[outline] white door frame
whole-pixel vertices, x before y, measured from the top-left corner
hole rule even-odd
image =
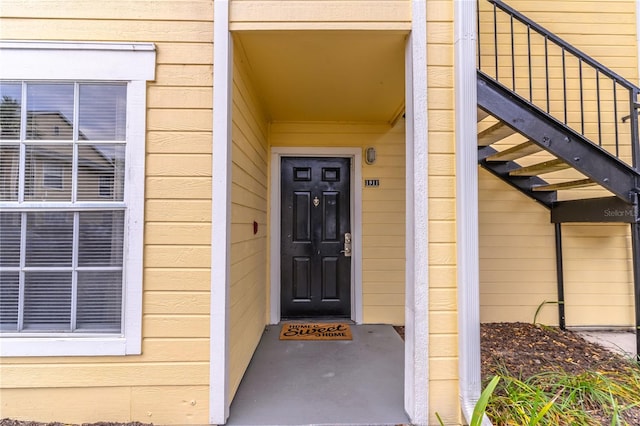
[[[362,148],[313,147],[274,147],[271,149],[270,232],[270,324],[279,324],[281,317],[280,305],[281,283],[280,257],[281,247],[281,165],[281,157],[343,157],[352,159],[350,184],[351,224],[351,231],[353,239],[353,245],[351,265],[351,319],[357,323],[362,323],[362,188],[361,184]]]

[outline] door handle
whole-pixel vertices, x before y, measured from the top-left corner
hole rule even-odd
[[[351,233],[345,233],[344,238],[344,250],[341,250],[340,253],[344,253],[345,257],[351,257],[352,253],[352,238]]]

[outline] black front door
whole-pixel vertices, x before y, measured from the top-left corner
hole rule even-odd
[[[292,157],[281,160],[281,316],[285,318],[338,317],[349,318],[351,307],[351,251],[345,251],[345,237],[349,248],[351,239],[350,218],[350,158],[328,158]]]

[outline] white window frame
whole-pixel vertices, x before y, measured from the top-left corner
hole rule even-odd
[[[46,162],[43,163],[42,180],[42,187],[46,189],[60,191],[64,190],[64,169],[62,164],[56,163],[51,163]],[[51,183],[51,179],[55,179],[55,184]]]
[[[127,95],[127,139],[124,201],[126,205],[124,258],[125,282],[123,295],[124,305],[123,332],[119,334],[58,336],[28,335],[17,337],[0,337],[0,356],[85,356],[132,355],[141,353],[142,305],[144,204],[146,97],[146,82],[155,79],[156,54],[154,45],[150,43],[112,43],[43,41],[2,41],[0,45],[0,79],[7,80],[126,82],[128,86]]]

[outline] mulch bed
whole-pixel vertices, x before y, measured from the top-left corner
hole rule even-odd
[[[577,333],[570,331],[563,331],[558,328],[526,323],[490,323],[481,325],[481,350],[482,374],[483,378],[497,374],[501,368],[506,368],[511,374],[525,378],[548,370],[561,370],[573,374],[579,374],[585,371],[618,371],[629,367],[629,360],[601,346],[585,340]]]
[[[490,323],[481,325],[481,369],[483,379],[487,380],[494,375],[506,370],[513,376],[523,379],[548,371],[563,371],[575,376],[588,372],[621,372],[633,367],[630,359],[584,339],[577,333],[570,331],[564,331],[558,328],[526,323]],[[622,415],[629,425],[640,425],[640,406],[626,409]],[[602,424],[612,424],[610,419],[603,410],[593,410],[593,417],[599,419]]]

